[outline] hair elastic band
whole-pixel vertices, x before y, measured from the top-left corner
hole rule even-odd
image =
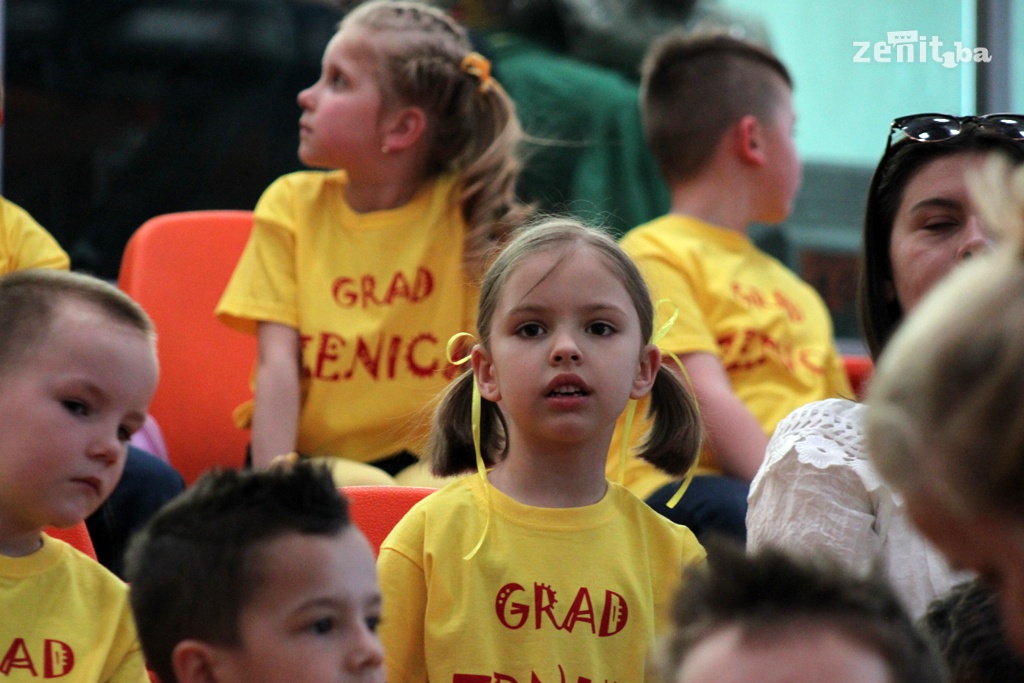
[[[463,59],[460,65],[461,71],[477,78],[479,82],[477,92],[483,93],[491,90],[494,82],[491,72],[491,62],[485,57],[477,52],[470,52]]]
[[[492,506],[490,485],[488,480],[486,466],[482,457],[481,446],[481,408],[482,400],[474,372],[472,383],[471,426],[478,474],[482,480],[487,498],[487,503],[484,530],[474,548],[462,559],[467,560],[472,558],[481,547],[488,532]],[[471,353],[457,359],[453,358],[453,350],[457,342],[463,338],[476,339],[472,334],[465,332],[460,332],[451,336],[446,345],[446,356],[449,363],[456,366],[465,364],[471,360]]]
[[[624,429],[620,449],[618,472],[618,482],[620,486],[624,480],[627,461],[629,456],[630,438],[637,405],[637,399],[630,399],[627,404]],[[678,317],[678,308],[669,299],[660,299],[655,304],[655,310],[665,304],[669,304],[673,310],[668,320],[657,330],[652,334],[650,342],[656,346],[673,327]],[[666,508],[673,509],[688,488],[693,478],[699,459],[699,453],[685,475],[680,486],[666,504]],[[679,369],[683,376],[690,391],[694,395],[692,382],[685,367],[674,352],[663,350],[659,348],[662,354],[670,357]],[[699,416],[699,404],[697,410]]]

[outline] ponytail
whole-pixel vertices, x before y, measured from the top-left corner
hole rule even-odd
[[[696,401],[681,379],[664,363],[659,369],[652,387],[648,418],[653,418],[653,424],[641,447],[637,457],[641,458],[667,474],[680,477],[689,471],[699,454],[702,438],[701,420]]]
[[[452,381],[444,393],[434,414],[427,452],[431,472],[440,478],[476,470],[472,420],[472,406],[475,375],[470,371],[465,371]],[[481,453],[486,466],[492,466],[507,453],[507,428],[504,417],[496,403],[481,398],[481,414],[480,423]],[[502,456],[496,459],[493,454]]]
[[[461,192],[460,202],[467,229],[464,258],[466,265],[473,271],[481,270],[487,256],[495,244],[502,243],[511,230],[529,216],[531,209],[515,200],[515,183],[522,166],[517,151],[523,135],[513,102],[499,84],[493,83],[485,91],[473,93],[469,121],[463,124],[470,128],[468,143],[460,164]]]

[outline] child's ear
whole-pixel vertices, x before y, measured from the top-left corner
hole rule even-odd
[[[754,115],[746,115],[734,126],[735,142],[739,157],[743,162],[756,166],[763,166],[767,161],[763,139],[764,131],[762,124]]]
[[[633,383],[630,398],[639,399],[648,394],[653,386],[661,365],[662,358],[661,353],[657,346],[649,343],[642,351],[638,371]]]
[[[218,683],[218,677],[216,673],[217,667],[217,650],[207,643],[191,639],[179,642],[172,651],[172,667],[179,683]]]
[[[385,116],[382,147],[390,151],[402,151],[416,144],[424,135],[426,129],[427,119],[425,112],[420,107],[403,107]]]
[[[471,362],[476,381],[482,398],[494,402],[500,401],[501,395],[497,375],[489,354],[481,345],[477,344],[473,348],[471,355]]]

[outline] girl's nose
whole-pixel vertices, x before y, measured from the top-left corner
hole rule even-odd
[[[579,363],[582,359],[579,347],[575,339],[571,334],[566,333],[562,333],[555,336],[551,352],[550,360],[552,364],[573,363]]]
[[[968,217],[964,232],[964,237],[957,254],[957,261],[963,261],[986,250],[992,246],[992,240],[981,221],[977,216],[972,214]]]
[[[297,96],[297,102],[300,107],[305,110],[310,110],[313,106],[313,91],[316,85],[303,89]]]

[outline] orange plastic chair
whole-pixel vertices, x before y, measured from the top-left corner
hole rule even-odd
[[[97,556],[85,521],[82,521],[77,524],[67,528],[47,527],[43,532],[52,537],[64,541],[84,554],[96,560]]]
[[[232,421],[232,409],[250,397],[249,378],[256,356],[255,338],[233,331],[214,319],[214,309],[238,261],[252,227],[252,212],[223,210],[174,213],[158,216],[144,223],[129,240],[124,253],[118,283],[120,287],[142,305],[154,321],[158,337],[160,380],[150,411],[163,432],[170,461],[189,485],[211,467],[242,467],[250,434],[237,428]]]
[[[349,510],[352,520],[367,538],[376,556],[379,552],[380,546],[393,528],[412,506],[436,490],[432,488],[405,486],[348,486],[340,489],[349,501]]]
[[[859,399],[863,399],[867,387],[867,383],[873,372],[873,363],[870,357],[863,355],[843,355],[843,361],[846,372],[856,396]]]

